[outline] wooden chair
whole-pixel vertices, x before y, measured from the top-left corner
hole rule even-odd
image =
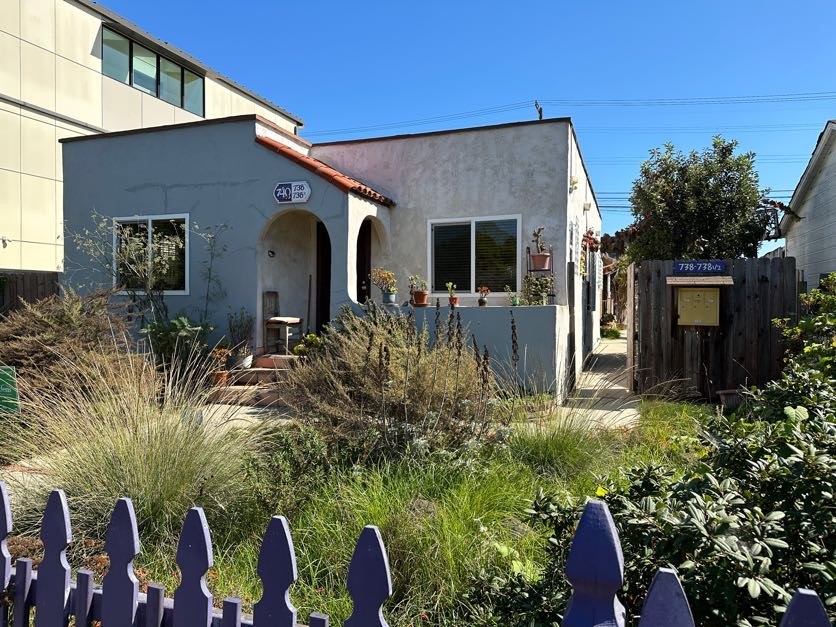
[[[275,343],[278,352],[279,343],[282,338],[281,330],[284,329],[284,344],[285,354],[289,354],[289,338],[291,334],[290,327],[298,327],[300,336],[302,333],[302,327],[303,319],[298,317],[289,317],[280,315],[279,295],[278,291],[264,291],[262,297],[262,307],[264,330],[264,350],[266,354],[270,351],[268,349],[270,344],[268,337],[269,330],[274,329],[279,329]]]

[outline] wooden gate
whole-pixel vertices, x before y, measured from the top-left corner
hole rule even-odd
[[[727,260],[728,273],[734,283],[720,286],[719,326],[685,326],[678,323],[678,289],[666,281],[673,273],[673,261],[649,261],[631,265],[628,271],[627,328],[628,340],[628,368],[632,376],[628,376],[632,391],[639,393],[665,393],[672,389],[695,394],[713,400],[719,391],[754,385],[761,386],[779,375],[783,362],[782,334],[772,321],[776,318],[797,319],[799,285],[794,257]]]

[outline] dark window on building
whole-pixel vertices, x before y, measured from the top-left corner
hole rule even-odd
[[[160,99],[177,106],[181,106],[182,92],[182,75],[183,69],[175,63],[165,58],[160,57],[160,64],[159,68],[160,72],[159,95]]]
[[[471,291],[471,223],[463,224],[436,224],[432,226],[432,292],[446,292],[446,282],[452,282],[458,291]]]
[[[116,224],[117,251],[116,256],[117,275],[116,282],[119,286],[129,289],[141,289],[147,276],[148,254],[148,238],[147,221],[140,222],[120,222]]]
[[[148,94],[157,96],[157,55],[151,51],[133,42],[132,49],[132,82],[133,86]]]
[[[102,71],[105,75],[125,84],[130,84],[130,41],[126,38],[107,29],[103,29],[102,39],[103,43],[102,58]]]
[[[184,70],[183,108],[190,112],[203,117],[204,113],[204,79],[187,70]]]
[[[116,284],[130,290],[135,289],[143,289],[148,282],[153,281],[152,288],[167,291],[185,291],[187,287],[187,248],[186,219],[182,217],[176,218],[161,218],[118,221],[115,226],[116,230]]]
[[[517,219],[508,219],[506,220],[488,220],[475,222],[475,260],[476,288],[486,286],[493,292],[502,292],[506,285],[516,292],[517,268]]]

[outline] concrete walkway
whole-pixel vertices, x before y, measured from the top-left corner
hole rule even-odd
[[[622,428],[629,427],[639,419],[640,398],[629,393],[626,386],[626,337],[616,339],[602,339],[589,357],[577,386],[567,402],[567,408],[570,412],[582,415],[585,421],[606,428]]]

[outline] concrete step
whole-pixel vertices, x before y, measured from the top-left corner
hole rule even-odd
[[[266,354],[254,358],[252,367],[257,368],[290,369],[300,358],[294,355],[272,354]]]
[[[234,385],[224,386],[217,386],[211,389],[208,400],[212,403],[219,404],[255,407],[267,407],[279,409],[288,408],[281,400],[281,391],[276,385],[261,385],[247,386]]]
[[[265,383],[273,383],[286,380],[289,373],[289,368],[261,367],[254,367],[243,370],[230,372],[229,381],[232,385],[243,386],[250,386]]]

